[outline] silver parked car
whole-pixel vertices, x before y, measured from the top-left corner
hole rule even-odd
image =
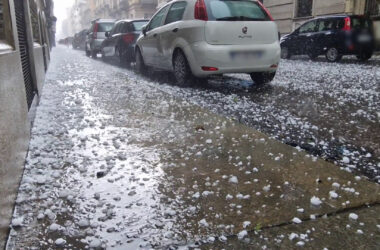
[[[106,39],[106,32],[109,32],[113,27],[116,20],[110,19],[97,19],[93,21],[90,29],[88,30],[85,45],[86,56],[91,56],[95,58],[100,51],[101,49],[101,45],[104,39]]]
[[[270,14],[259,1],[243,0],[176,0],[167,4],[158,11],[143,30],[142,34],[137,42],[136,51],[136,67],[138,71],[144,72],[147,66],[174,72],[177,82],[183,84],[187,82],[194,77],[204,78],[210,75],[228,73],[249,73],[253,81],[259,84],[269,82],[274,78],[280,59],[281,54],[278,29]]]

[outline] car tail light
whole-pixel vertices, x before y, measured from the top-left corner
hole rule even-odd
[[[93,34],[93,38],[96,39],[97,39],[98,25],[100,24],[96,23],[95,24]]]
[[[134,34],[127,34],[123,36],[123,41],[128,44],[132,43],[134,40]]]
[[[204,66],[202,66],[202,70],[205,71],[218,71],[218,68],[214,67]]]
[[[347,17],[343,20],[345,21],[343,29],[345,31],[350,31],[351,29],[351,21],[350,17]]]
[[[207,11],[206,6],[204,0],[197,0],[196,4],[195,5],[194,14],[194,18],[200,20],[207,21],[208,19]]]
[[[268,9],[259,1],[257,1],[257,2],[260,6],[266,13],[270,19],[271,21],[275,21],[274,20]]]

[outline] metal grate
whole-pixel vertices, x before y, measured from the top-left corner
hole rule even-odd
[[[26,27],[24,11],[24,1],[14,0],[15,10],[16,22],[18,38],[19,42],[20,52],[21,61],[25,87],[26,91],[26,95],[28,107],[28,111],[30,109],[35,93],[31,71],[30,61],[28,47]]]

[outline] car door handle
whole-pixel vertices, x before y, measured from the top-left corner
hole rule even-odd
[[[177,28],[176,28],[171,31],[175,33],[178,32],[179,29]]]
[[[153,37],[157,37],[157,34],[154,34]]]

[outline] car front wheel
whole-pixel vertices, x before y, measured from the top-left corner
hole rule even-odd
[[[329,48],[326,52],[326,59],[330,62],[337,62],[341,60],[342,56],[337,48],[333,47]]]
[[[271,73],[267,72],[255,72],[250,74],[251,78],[252,79],[254,83],[259,84],[259,85],[271,82],[274,79],[276,72]]]
[[[182,85],[186,85],[189,81],[193,79],[193,76],[187,60],[185,56],[182,51],[177,51],[174,57],[173,61],[173,65],[174,75],[178,84]]]

